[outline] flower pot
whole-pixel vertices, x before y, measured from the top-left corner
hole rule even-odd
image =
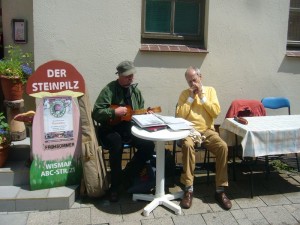
[[[8,101],[12,101],[19,100],[23,98],[24,88],[24,86],[19,78],[9,78],[6,76],[2,75],[0,76],[1,80],[1,84],[4,97],[4,99]]]
[[[6,144],[4,145],[0,145],[0,168],[2,168],[5,164],[7,160],[8,156],[9,149],[10,145]]]

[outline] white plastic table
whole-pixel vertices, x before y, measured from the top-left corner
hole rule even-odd
[[[183,191],[171,194],[165,194],[165,161],[165,141],[178,140],[187,137],[191,131],[187,130],[173,131],[169,129],[165,129],[154,132],[149,132],[143,129],[133,126],[131,131],[134,136],[147,140],[156,141],[156,188],[155,195],[149,194],[133,194],[133,200],[135,201],[137,200],[152,201],[144,208],[143,213],[144,216],[149,216],[150,212],[154,210],[158,205],[163,205],[174,211],[175,213],[181,215],[182,211],[180,206],[170,201],[175,199],[182,198],[183,194]]]

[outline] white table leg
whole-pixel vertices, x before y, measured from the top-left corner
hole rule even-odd
[[[178,198],[182,198],[183,194],[183,191],[172,194],[169,194],[165,195],[165,180],[164,175],[165,177],[165,170],[164,172],[165,166],[165,145],[163,141],[161,141],[156,143],[156,189],[155,196],[146,194],[133,194],[133,199],[134,201],[139,200],[152,201],[144,208],[143,215],[145,216],[149,216],[150,212],[154,210],[158,205],[163,205],[170,209],[174,211],[177,215],[182,213],[181,208],[180,206],[170,201]]]
[[[165,144],[163,141],[160,141],[156,142],[156,190],[155,197],[160,197],[164,195],[165,193],[165,178],[164,180],[165,172]]]

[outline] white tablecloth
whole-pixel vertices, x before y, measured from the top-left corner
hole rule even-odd
[[[239,136],[238,140],[240,141],[243,149],[243,157],[256,157],[260,156],[281,154],[296,153],[300,152],[300,115],[281,115],[279,116],[246,117],[245,117],[248,121],[248,125],[244,125],[237,122],[232,118],[226,118],[220,127],[220,137],[230,146],[235,145],[235,135]]]

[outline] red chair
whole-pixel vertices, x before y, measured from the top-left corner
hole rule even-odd
[[[266,111],[263,105],[260,101],[256,100],[237,99],[237,100],[232,101],[232,102],[226,114],[225,118],[232,118],[236,116],[241,117],[263,116],[266,116]]]
[[[244,117],[262,116],[266,116],[266,111],[263,105],[260,101],[256,100],[241,99],[237,99],[233,101],[232,102],[226,114],[225,118]],[[238,149],[238,139],[237,135],[235,136],[236,140],[236,144],[233,148],[232,154],[233,174],[233,179],[235,182],[236,178],[235,169],[237,153]],[[253,171],[249,162],[253,160],[251,159],[243,158],[241,162],[245,162],[249,169],[250,173],[251,198],[253,198]],[[266,171],[268,171],[267,168],[268,168],[266,165]]]

